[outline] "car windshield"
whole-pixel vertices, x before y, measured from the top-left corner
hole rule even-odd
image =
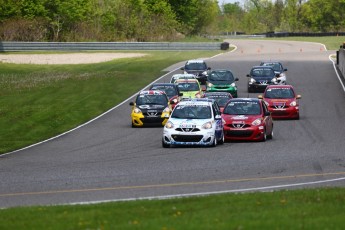
[[[225,108],[223,113],[225,114],[234,115],[257,115],[261,114],[261,110],[259,102],[251,101],[233,101],[229,102]]]
[[[208,77],[208,80],[211,81],[222,81],[231,83],[234,82],[234,78],[233,74],[229,71],[212,71]]]
[[[281,99],[285,99],[294,98],[295,96],[293,90],[289,88],[271,88],[267,89],[264,95],[264,98]]]
[[[279,73],[282,69],[280,64],[278,63],[263,63],[262,66],[268,66],[273,68],[273,70],[278,72],[279,70]]]
[[[251,76],[256,77],[268,77],[272,78],[275,77],[275,74],[273,69],[271,68],[255,68],[251,70]]]
[[[168,101],[166,95],[162,94],[158,95],[152,95],[149,94],[145,95],[139,95],[136,100],[136,104],[139,105],[157,104],[162,105],[167,105],[168,103]]]
[[[152,85],[151,90],[160,90],[166,93],[169,98],[170,98],[177,95],[178,94],[176,90],[173,86],[165,85],[156,85],[158,86],[153,86]]]
[[[224,107],[229,100],[230,99],[232,98],[227,97],[211,96],[206,97],[212,99],[213,99],[217,102],[219,106]]]
[[[211,112],[210,106],[204,105],[206,106],[200,105],[177,105],[177,106],[174,110],[171,116],[172,118],[185,119],[208,119],[212,117]]]
[[[192,63],[187,63],[185,66],[185,70],[206,70],[207,68],[205,63],[203,62],[190,62]]]
[[[185,82],[180,82],[179,84],[178,82],[178,87],[180,90],[181,91],[198,91],[200,90],[199,86],[197,82],[189,82],[183,83]]]

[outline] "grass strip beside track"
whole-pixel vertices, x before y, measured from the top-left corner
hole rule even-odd
[[[90,205],[78,205],[13,208],[0,210],[0,229],[93,229],[343,229],[345,210],[345,188],[327,188],[325,189],[307,189],[291,191],[280,191],[265,193],[260,192],[239,194],[230,194],[162,200],[145,200],[107,203]]]

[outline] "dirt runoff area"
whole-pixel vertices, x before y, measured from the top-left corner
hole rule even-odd
[[[114,59],[125,58],[141,57],[147,55],[142,53],[64,53],[62,54],[0,54],[0,63],[4,63],[27,64],[80,64],[97,63],[109,61]]]

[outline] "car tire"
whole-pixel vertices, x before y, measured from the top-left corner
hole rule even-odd
[[[216,147],[218,143],[216,136],[217,135],[214,135],[214,139],[212,145],[211,143],[211,147]]]
[[[266,129],[265,128],[262,139],[260,140],[263,142],[265,142],[267,139]]]
[[[224,138],[225,140],[224,136],[224,132],[223,132],[221,137],[219,141],[218,142],[219,146],[220,145],[224,144]]]
[[[170,144],[166,144],[162,138],[162,147],[165,148],[169,148],[170,146]]]
[[[272,129],[271,134],[266,137],[269,139],[273,139],[274,134],[273,130],[273,126]]]

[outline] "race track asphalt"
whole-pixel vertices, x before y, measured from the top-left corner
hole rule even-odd
[[[343,88],[339,81],[333,65],[328,56],[336,51],[327,51],[322,44],[284,41],[228,40],[238,48],[205,61],[213,68],[230,68],[238,79],[239,97],[257,97],[258,93],[247,94],[247,76],[251,67],[258,64],[263,60],[280,60],[287,69],[287,82],[294,86],[298,94],[302,95],[300,102],[301,120],[274,121],[274,138],[264,143],[249,142],[229,142],[215,148],[173,148],[165,149],[161,148],[162,128],[131,128],[129,100],[94,121],[62,136],[27,149],[0,156],[0,207],[58,204],[115,200],[136,199],[148,197],[167,197],[194,194],[210,194],[219,192],[250,191],[264,191],[278,189],[294,189],[310,187],[345,186],[345,168],[345,100]],[[159,80],[168,82],[172,74],[181,71],[177,70]]]

